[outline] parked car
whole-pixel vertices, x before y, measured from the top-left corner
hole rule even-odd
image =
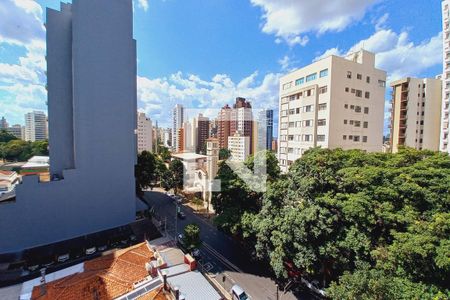
[[[180,211],[177,213],[177,217],[180,219],[184,220],[186,218],[186,214]]]
[[[231,288],[230,293],[231,295],[233,300],[247,300],[251,299],[249,297],[241,287],[237,285],[235,285]]]
[[[86,255],[91,255],[95,253],[97,249],[95,248],[97,247],[89,247],[91,248],[87,248],[85,252]]]
[[[61,263],[66,261],[69,260],[70,256],[68,253],[67,254],[63,254],[58,256],[57,259],[57,261]]]
[[[39,269],[40,265],[36,264],[37,265],[32,265],[27,267],[27,269],[31,272],[33,272]]]
[[[106,250],[107,250],[108,246],[107,248],[107,245],[102,245],[98,247],[98,251],[102,252]]]
[[[195,248],[191,251],[191,253],[192,257],[196,259],[196,260],[200,260],[201,258],[201,253],[199,249]]]
[[[130,241],[134,242],[135,241],[137,240],[136,234],[135,236],[134,234],[130,236]]]

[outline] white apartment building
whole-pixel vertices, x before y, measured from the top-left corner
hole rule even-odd
[[[34,111],[29,113],[25,114],[25,138],[24,136],[25,141],[30,141],[32,142],[45,140],[48,138],[47,121],[47,117],[44,112],[38,111]]]
[[[175,151],[180,148],[178,134],[177,134],[179,129],[183,127],[182,126],[184,122],[184,107],[177,103],[173,109],[172,116],[172,149]]]
[[[138,111],[137,120],[137,149],[139,154],[143,151],[153,152],[153,128],[151,119],[146,116],[145,113],[139,112]]]
[[[392,152],[397,153],[400,145],[414,148],[419,150],[426,149],[435,151],[439,151],[440,134],[442,82],[440,79],[427,79],[405,78],[391,83],[393,89],[392,94],[391,121],[390,126],[390,143]]]
[[[450,0],[442,0],[443,41],[443,63],[442,86],[442,100],[441,109],[440,150],[444,152],[450,152],[449,129],[449,116],[450,110],[449,106],[450,96]]]
[[[196,120],[194,117],[193,121],[187,121],[183,123],[183,131],[184,137],[183,141],[184,143],[183,148],[182,146],[183,151],[191,152],[195,153],[197,145],[197,135]]]
[[[237,131],[234,135],[228,137],[228,149],[230,150],[231,154],[231,158],[232,160],[243,161],[249,156],[250,152],[250,137],[248,136],[244,136],[241,132]]]
[[[384,109],[386,82],[386,72],[375,68],[375,54],[363,50],[350,54],[345,57],[329,56],[291,73],[281,78],[280,83],[279,118],[279,133],[278,156],[282,171],[286,172],[291,164],[310,148],[319,146],[325,148],[359,149],[371,152],[382,150],[383,136]]]

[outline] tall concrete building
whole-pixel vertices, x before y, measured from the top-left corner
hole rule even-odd
[[[197,139],[196,144],[196,153],[200,153],[205,154],[206,152],[206,142],[210,135],[210,122],[209,118],[205,117],[201,114],[200,113],[196,119],[196,135]]]
[[[231,155],[231,159],[238,161],[245,161],[246,159],[250,154],[250,150],[251,146],[250,137],[248,136],[244,136],[241,132],[237,131],[233,135],[228,137],[228,148],[230,151]]]
[[[6,128],[6,131],[13,135],[17,138],[20,139],[24,139],[23,134],[23,128],[20,124],[16,124],[14,125]]]
[[[273,110],[262,110],[258,112],[257,124],[258,130],[257,134],[258,144],[258,151],[263,150],[272,150],[273,128]]]
[[[197,147],[197,135],[196,120],[195,118],[191,121],[186,121],[184,122],[182,127],[183,131],[183,138],[179,140],[180,147],[178,148],[181,149],[182,147],[182,151],[193,152],[195,152]]]
[[[153,152],[153,128],[151,119],[146,116],[145,113],[139,112],[138,111],[137,120],[137,150],[139,154],[143,151]]]
[[[48,139],[47,118],[44,112],[40,111],[34,111],[29,113],[25,114],[25,135],[24,140],[33,142],[38,141],[42,141]]]
[[[291,164],[300,157],[307,149],[318,146],[325,148],[359,149],[371,152],[382,150],[383,136],[384,108],[386,84],[386,72],[375,68],[375,54],[362,50],[343,57],[329,56],[303,68],[295,71],[281,78],[280,83],[279,122],[279,135],[278,154],[281,170],[286,172]]]
[[[184,119],[184,108],[181,104],[176,104],[172,112],[172,147],[176,152],[180,147],[181,145],[179,144],[178,133],[178,129],[183,127]]]
[[[6,117],[2,117],[0,120],[0,129],[5,129],[9,127],[9,125],[5,118]]]
[[[393,153],[398,152],[399,146],[405,146],[414,148],[419,150],[426,149],[435,151],[439,151],[440,133],[440,119],[442,96],[441,98],[442,84],[441,79],[427,79],[405,78],[391,83],[392,91],[391,121],[390,126],[390,146]]]
[[[219,113],[218,118],[218,134],[219,146],[222,150],[228,148],[228,138],[230,135],[230,129],[231,111],[231,107],[227,104],[223,107],[222,107]]]
[[[253,116],[251,103],[244,98],[238,96],[231,112],[230,135],[234,135],[236,133],[249,137],[250,145],[249,153],[252,154],[254,151],[255,146],[253,143],[255,142],[254,135],[254,120]]]
[[[449,133],[450,135],[449,123],[450,105],[449,107],[450,99],[450,0],[442,0],[443,42],[443,62],[442,85],[442,99],[441,110],[440,149],[441,151],[450,153],[450,140]]]
[[[135,220],[136,203],[134,169],[136,162],[136,113],[137,109],[136,66],[136,44],[133,38],[133,23],[132,0],[111,1],[107,0],[77,0],[70,4],[61,4],[61,11],[47,9],[46,23],[47,45],[47,65],[50,159],[51,182],[40,183],[37,176],[25,176],[22,183],[16,187],[16,201],[0,205],[0,253],[16,252],[28,248],[60,241],[127,224]]]

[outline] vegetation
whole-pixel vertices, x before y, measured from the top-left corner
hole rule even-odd
[[[169,164],[169,170],[165,172],[162,176],[162,184],[165,190],[167,190],[174,189],[174,193],[177,194],[179,190],[183,188],[184,174],[184,167],[182,162],[178,159],[173,159]]]
[[[171,156],[170,152],[168,148],[162,145],[159,145],[159,152],[160,158],[164,161],[169,161],[171,157]]]
[[[216,220],[219,227],[239,236],[251,246],[258,257],[268,261],[279,279],[294,279],[292,269],[308,280],[317,280],[322,287],[327,287],[327,294],[334,299],[448,299],[450,295],[450,157],[445,154],[405,149],[396,154],[368,153],[356,150],[351,151],[320,149],[312,149],[292,165],[287,176],[280,176],[275,167],[270,164],[268,171],[270,175],[267,192],[259,195],[249,190],[241,180],[223,163],[217,177],[222,180],[222,192],[213,196],[213,204],[219,214]],[[251,158],[245,163],[251,166]]]
[[[48,142],[44,141],[28,142],[18,139],[4,130],[0,130],[0,158],[9,161],[26,161],[32,157],[37,155],[41,155],[45,156],[49,155],[48,146]]]
[[[220,160],[224,160],[228,159],[231,155],[231,151],[230,150],[226,148],[223,148],[219,150],[219,158]]]
[[[189,251],[190,251],[195,248],[197,248],[201,245],[200,232],[200,227],[196,224],[190,224],[185,226],[184,231],[183,243],[187,249]]]

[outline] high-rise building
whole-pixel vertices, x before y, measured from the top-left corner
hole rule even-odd
[[[196,122],[195,118],[191,121],[185,121],[183,124],[183,138],[184,139],[180,140],[180,144],[184,147],[182,147],[183,151],[191,152],[195,152],[195,151],[197,147],[197,135]]]
[[[258,128],[257,138],[258,140],[258,151],[263,150],[272,150],[273,128],[273,110],[261,110],[258,114],[257,124]]]
[[[22,131],[22,126],[19,124],[17,124],[6,128],[6,131],[13,135],[17,138],[19,139],[23,139]]]
[[[176,152],[182,145],[179,144],[178,133],[178,129],[181,128],[184,122],[184,108],[181,104],[176,104],[172,112],[172,147]]]
[[[227,104],[223,107],[222,107],[219,113],[218,118],[218,133],[219,145],[221,149],[229,148],[228,147],[228,138],[230,135],[230,129],[231,111],[231,107]]]
[[[281,78],[280,85],[279,122],[279,135],[278,154],[281,170],[286,172],[291,164],[300,157],[307,149],[318,146],[325,148],[359,149],[371,152],[382,150],[383,136],[384,110],[386,83],[386,72],[375,68],[375,54],[362,50],[343,57],[329,56],[303,68],[295,71]]]
[[[414,148],[419,150],[426,149],[435,151],[439,151],[440,131],[440,118],[442,98],[442,81],[439,79],[427,79],[406,78],[390,83],[393,89],[392,98],[390,133],[390,147],[393,153],[398,151],[399,146],[405,146]]]
[[[77,0],[70,4],[61,4],[61,11],[47,9],[46,24],[47,46],[47,67],[50,158],[50,182],[41,183],[35,176],[25,176],[22,183],[16,187],[16,197],[14,202],[2,204],[0,208],[0,254],[15,252],[125,225],[135,220],[136,206],[134,167],[136,163],[136,90],[136,43],[133,39],[133,19],[132,0],[111,1],[107,0]]]
[[[6,117],[2,117],[0,120],[0,129],[5,129],[9,127],[9,125],[5,118]]]
[[[47,132],[48,134],[47,125],[47,117],[44,112],[40,111],[34,111],[29,113],[25,114],[25,135],[24,140],[33,142],[36,141],[42,141],[48,138]]]
[[[273,138],[272,141],[271,146],[271,150],[276,153],[277,153],[278,149],[278,142],[277,138]]]
[[[450,0],[442,0],[443,42],[443,62],[442,85],[441,119],[440,140],[440,149],[441,151],[450,153],[450,138],[449,136],[450,132],[449,125],[450,121],[449,117],[450,111],[450,47]]]
[[[210,123],[209,118],[205,117],[201,114],[200,113],[196,120],[196,134],[197,138],[196,145],[196,153],[200,153],[205,154],[206,150],[206,141],[209,137],[209,131]]]
[[[171,147],[172,147],[172,129],[170,128],[165,128],[163,131],[163,145],[168,148]]]
[[[238,131],[233,135],[228,137],[228,148],[230,151],[232,160],[243,161],[249,156],[250,152],[251,145],[249,136],[245,136],[241,133]]]
[[[177,134],[177,145],[176,152],[180,153],[185,151],[185,128],[183,127],[179,128],[178,127]]]
[[[254,133],[254,123],[251,103],[244,98],[238,97],[231,111],[230,134],[231,136],[238,132],[244,136],[249,137],[250,145],[249,153],[252,154],[254,149],[254,144],[253,146],[254,141],[253,137]]]
[[[139,112],[138,111],[137,122],[137,149],[139,154],[143,151],[153,152],[153,128],[151,119],[146,116],[145,113]]]

